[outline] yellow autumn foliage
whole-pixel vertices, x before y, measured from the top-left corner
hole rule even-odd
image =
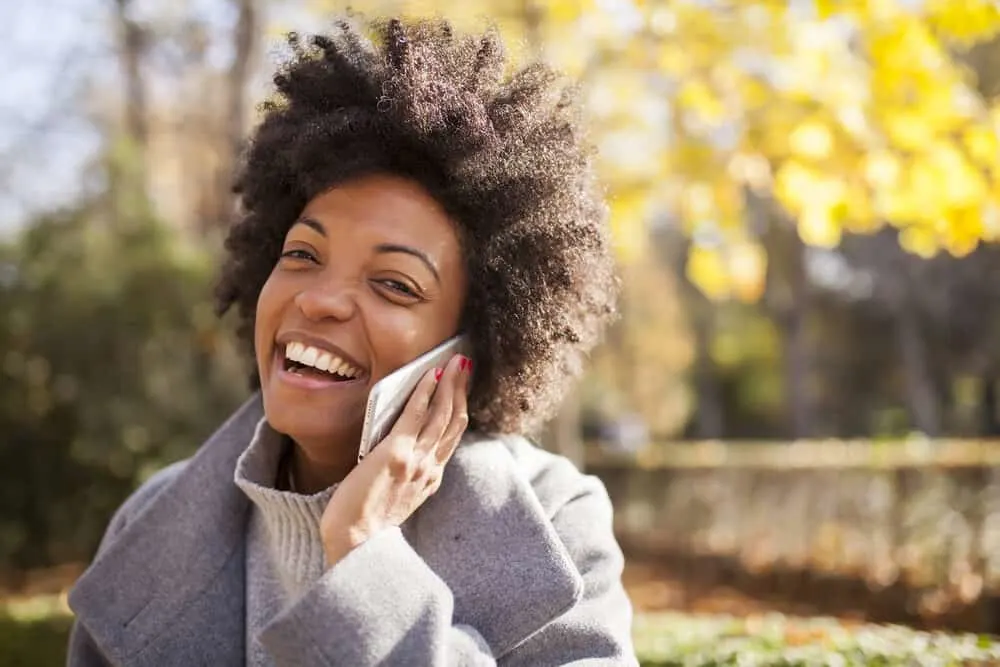
[[[755,299],[762,291],[766,262],[747,230],[743,196],[746,188],[775,199],[795,219],[804,242],[825,247],[837,246],[844,232],[872,232],[887,223],[900,229],[901,247],[925,258],[943,250],[961,257],[983,241],[1000,238],[1000,103],[978,95],[973,74],[955,58],[959,50],[995,37],[1000,31],[1000,8],[994,0],[815,0],[812,4],[774,1],[706,3],[689,0],[484,0],[481,4],[451,0],[364,0],[353,7],[375,14],[446,15],[465,27],[497,22],[518,58],[543,56],[581,81],[600,152],[599,168],[608,188],[616,246],[623,262],[634,262],[643,254],[649,219],[669,219],[690,234],[710,228],[710,244],[696,234],[687,268],[689,278],[713,299]],[[307,0],[316,12],[344,8],[334,0]]]

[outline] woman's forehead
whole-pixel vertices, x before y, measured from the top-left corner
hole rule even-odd
[[[349,239],[372,244],[399,243],[422,248],[426,252],[441,256],[457,251],[459,244],[455,223],[436,199],[417,182],[401,177],[386,175],[376,175],[348,181],[317,195],[307,204],[298,220],[329,239],[343,242]]]
[[[325,214],[330,217],[385,218],[393,219],[395,215],[402,214],[414,217],[448,220],[448,216],[443,206],[417,181],[400,176],[385,174],[376,174],[345,181],[317,195],[306,204],[303,215],[314,215]]]

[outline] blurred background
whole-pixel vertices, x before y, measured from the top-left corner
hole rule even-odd
[[[833,616],[841,626],[867,621],[1000,634],[1000,385],[1000,7],[992,0],[715,1],[711,0],[359,0],[350,6],[365,14],[445,15],[465,29],[498,23],[517,62],[543,57],[578,79],[608,193],[615,244],[624,280],[621,319],[594,357],[586,377],[539,440],[604,479],[614,502],[643,651],[699,613],[744,618]],[[230,322],[213,317],[210,294],[229,213],[232,170],[288,30],[323,31],[345,4],[331,0],[0,0],[0,664],[59,664],[68,620],[64,593],[91,557],[112,512],[139,483],[167,463],[188,455],[248,393]]]

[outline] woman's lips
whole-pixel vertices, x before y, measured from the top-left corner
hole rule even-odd
[[[302,374],[286,369],[284,355],[277,349],[273,358],[273,366],[274,374],[279,381],[296,388],[308,390],[322,390],[334,388],[349,388],[359,384],[361,378],[343,379],[336,379],[332,374],[328,378],[318,374]]]

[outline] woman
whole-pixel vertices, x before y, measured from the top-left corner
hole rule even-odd
[[[292,58],[274,78],[278,92],[250,144],[238,188],[243,210],[228,239],[219,293],[221,312],[236,306],[256,362],[255,394],[192,458],[161,471],[134,494],[113,518],[95,561],[69,597],[77,618],[70,647],[69,665],[480,665],[635,664],[629,637],[631,610],[620,581],[623,559],[612,533],[610,504],[601,483],[519,437],[550,417],[614,311],[615,283],[600,199],[572,99],[550,70],[535,65],[504,78],[506,62],[497,35],[458,39],[445,22],[393,22],[375,23],[373,42],[347,24],[304,45],[292,36]],[[459,356],[424,376],[392,431],[360,464],[356,459],[367,391],[380,378],[460,331],[471,340],[471,359]]]

